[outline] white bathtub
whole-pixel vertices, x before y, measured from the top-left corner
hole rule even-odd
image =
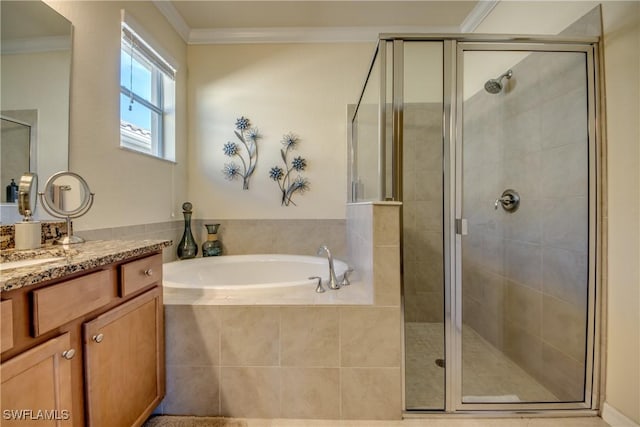
[[[266,254],[262,255],[239,255],[199,258],[168,263],[163,265],[164,304],[202,304],[206,305],[225,304],[350,304],[370,303],[368,298],[362,298],[364,284],[357,282],[357,275],[350,286],[335,290],[328,289],[329,268],[327,258],[293,255]],[[334,267],[339,281],[349,267],[345,262],[334,259]],[[315,293],[317,281],[308,278],[314,276],[321,276],[326,292],[322,294]]]

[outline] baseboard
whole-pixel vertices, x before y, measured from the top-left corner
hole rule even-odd
[[[605,401],[602,413],[602,417],[604,421],[608,423],[612,427],[640,427],[640,425],[621,413],[606,402]]]

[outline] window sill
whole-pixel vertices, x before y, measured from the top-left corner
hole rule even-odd
[[[119,146],[120,149],[129,152],[134,153],[150,158],[154,159],[171,164],[176,165],[177,165],[177,161],[171,160],[156,156],[152,154],[147,153],[133,149],[127,147]]]

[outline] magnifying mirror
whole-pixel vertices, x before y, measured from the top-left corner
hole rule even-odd
[[[37,199],[37,192],[38,182],[37,175],[33,173],[24,173],[20,179],[18,189],[18,206],[19,212],[23,217],[23,221],[31,221],[36,209]]]
[[[79,175],[75,173],[67,171],[62,171],[53,175],[48,179],[43,192],[39,193],[43,207],[49,214],[55,217],[65,219],[67,223],[68,236],[59,239],[54,243],[63,244],[83,243],[85,240],[72,234],[71,225],[71,219],[79,218],[88,212],[93,203],[94,195],[91,191],[86,181]]]

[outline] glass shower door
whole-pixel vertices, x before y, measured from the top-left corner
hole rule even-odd
[[[467,232],[459,238],[458,295],[458,344],[460,351],[461,376],[459,380],[462,408],[474,409],[474,405],[500,404],[559,402],[584,402],[587,373],[590,367],[588,333],[593,314],[589,309],[590,285],[595,277],[591,258],[594,199],[590,194],[593,164],[590,140],[592,74],[589,69],[589,51],[570,51],[563,49],[548,51],[505,49],[460,44],[458,52],[459,119],[462,123],[458,136],[459,160],[458,214],[468,222]]]

